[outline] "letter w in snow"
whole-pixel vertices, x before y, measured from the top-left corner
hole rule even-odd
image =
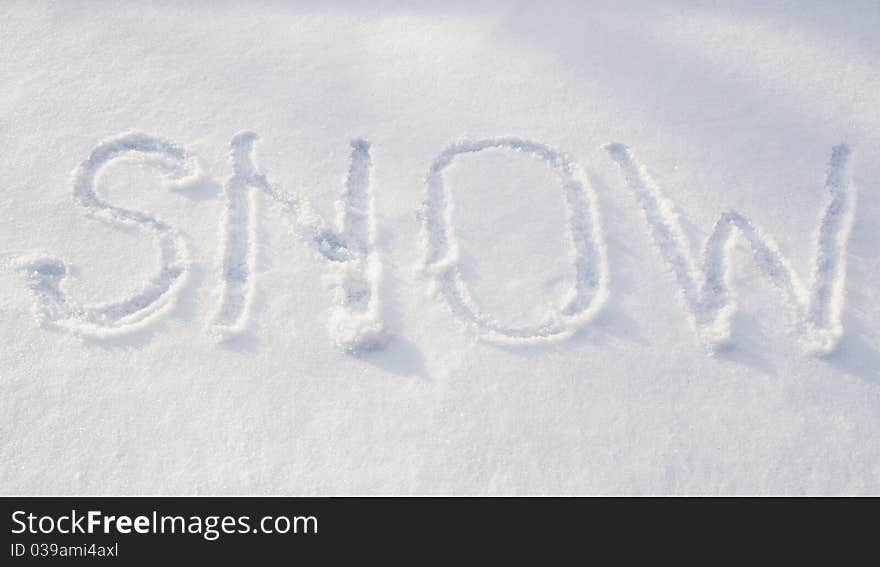
[[[750,248],[757,267],[781,292],[797,311],[799,328],[808,350],[817,354],[829,354],[836,348],[843,333],[842,316],[845,296],[846,248],[855,210],[855,196],[847,177],[847,167],[850,151],[846,145],[840,145],[833,148],[825,185],[831,199],[824,210],[818,230],[810,286],[806,287],[771,238],[765,235],[745,216],[737,212],[727,212],[721,215],[704,246],[701,267],[691,256],[689,243],[682,230],[672,205],[625,145],[611,144],[604,147],[619,166],[628,187],[641,205],[654,240],[665,261],[670,265],[681,288],[684,302],[701,337],[713,348],[727,344],[731,335],[731,319],[738,306],[730,290],[731,250],[737,236],[744,238]]]

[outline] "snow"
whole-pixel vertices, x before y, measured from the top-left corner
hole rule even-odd
[[[741,2],[726,7],[713,2],[339,2],[6,2],[0,9],[0,181],[0,493],[11,494],[753,494],[880,493],[880,226],[880,33],[880,7],[874,2]]]

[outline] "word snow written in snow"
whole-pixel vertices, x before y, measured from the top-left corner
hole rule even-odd
[[[487,342],[525,344],[564,340],[594,319],[611,294],[607,251],[596,195],[577,165],[562,153],[539,143],[513,137],[458,142],[444,149],[433,162],[426,177],[426,196],[420,212],[423,228],[424,270],[453,314]],[[846,269],[846,248],[855,213],[855,195],[848,178],[849,147],[834,146],[824,185],[830,198],[819,223],[809,283],[803,282],[770,236],[762,232],[746,215],[733,211],[722,213],[705,243],[700,261],[695,260],[673,205],[624,144],[610,144],[604,147],[619,167],[627,187],[643,211],[647,226],[663,261],[667,262],[680,288],[683,305],[700,339],[712,349],[731,342],[731,320],[738,307],[731,288],[733,243],[743,238],[760,272],[772,282],[798,319],[798,331],[808,351],[822,355],[834,351],[842,338]],[[255,261],[258,249],[257,212],[262,201],[277,204],[287,215],[295,231],[335,270],[334,306],[328,321],[330,336],[341,349],[351,352],[380,348],[388,338],[380,295],[382,262],[376,247],[370,144],[360,139],[351,142],[351,162],[333,224],[326,221],[305,198],[286,194],[256,166],[254,132],[234,135],[230,150],[232,173],[224,185],[225,207],[220,224],[223,252],[217,271],[219,282],[217,307],[208,330],[224,341],[248,329],[256,283]],[[566,208],[564,225],[575,277],[558,306],[532,325],[504,326],[480,308],[460,272],[458,241],[453,224],[453,199],[444,182],[443,171],[459,156],[491,149],[512,151],[545,164],[557,179]],[[168,188],[183,189],[209,180],[197,158],[172,142],[140,133],[129,133],[99,144],[73,174],[73,199],[90,217],[122,229],[136,229],[155,241],[160,269],[134,294],[113,302],[83,306],[62,290],[69,268],[63,261],[44,254],[32,254],[16,261],[36,298],[35,313],[41,323],[93,338],[107,338],[141,330],[161,319],[175,304],[192,268],[185,240],[178,230],[151,214],[116,206],[100,198],[95,191],[96,179],[108,165],[119,159],[134,160],[160,171]]]

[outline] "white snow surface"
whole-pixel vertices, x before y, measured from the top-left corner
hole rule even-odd
[[[880,8],[878,2],[302,2],[3,2],[0,11],[0,494],[880,494]]]

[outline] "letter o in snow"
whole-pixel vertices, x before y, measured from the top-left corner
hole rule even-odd
[[[576,166],[561,153],[543,144],[515,138],[494,138],[476,141],[465,141],[448,146],[433,162],[426,179],[427,194],[422,210],[425,251],[424,269],[437,282],[437,287],[457,317],[474,327],[480,337],[496,342],[517,344],[565,339],[596,316],[609,295],[609,270],[595,194]],[[566,225],[570,249],[569,255],[575,267],[575,281],[561,308],[551,311],[539,323],[521,326],[504,326],[479,309],[461,275],[459,268],[458,240],[452,222],[452,197],[444,186],[443,172],[459,154],[471,154],[494,148],[514,150],[543,161],[557,176],[566,202]]]

